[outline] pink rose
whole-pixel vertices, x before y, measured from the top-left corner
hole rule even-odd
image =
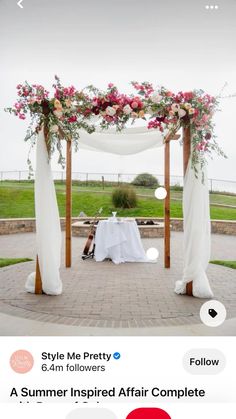
[[[139,105],[137,101],[134,101],[131,103],[131,107],[134,109],[138,108]]]

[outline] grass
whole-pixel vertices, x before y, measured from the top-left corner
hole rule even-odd
[[[33,183],[5,182],[0,183],[0,218],[31,218],[35,217],[34,206],[34,198]],[[72,192],[72,216],[77,217],[81,211],[85,212],[88,216],[93,216],[101,206],[103,209],[103,216],[110,216],[111,212],[117,210],[112,206],[111,196],[112,186],[106,187],[104,192],[96,186],[80,186],[78,191],[78,185],[73,185]],[[143,197],[139,196],[137,208],[131,209],[118,210],[118,216],[128,216],[137,217],[141,216],[154,217],[163,217],[163,202],[153,198],[154,191],[146,188],[136,188],[137,194],[148,195],[151,197]],[[211,219],[236,220],[236,208],[229,208],[219,207],[211,205]],[[181,192],[173,191],[171,195],[172,198],[180,198],[180,201],[171,200],[171,217],[176,218],[182,218],[182,211]],[[60,215],[65,217],[65,186],[62,184],[56,184],[57,197]],[[100,193],[93,193],[99,190]]]
[[[233,268],[231,269],[236,269],[236,261],[220,260],[214,260],[210,262],[210,263],[223,266],[226,267]]]
[[[0,258],[0,268],[19,263],[31,261],[33,259],[25,258]]]

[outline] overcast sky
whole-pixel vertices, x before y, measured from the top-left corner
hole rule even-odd
[[[108,82],[114,82],[119,88],[128,92],[131,88],[128,83],[132,80],[147,80],[157,85],[164,85],[174,91],[202,88],[211,94],[217,94],[226,81],[229,82],[225,94],[236,92],[236,54],[235,50],[236,28],[236,0],[222,0],[211,2],[219,6],[218,10],[206,10],[207,0],[37,0],[23,0],[24,9],[18,8],[16,0],[0,0],[0,53],[1,61],[0,76],[0,114],[1,122],[0,145],[0,170],[15,170],[26,169],[28,146],[23,140],[27,124],[1,111],[6,106],[10,106],[15,102],[16,94],[15,85],[27,79],[30,82],[39,82],[49,89],[55,74],[59,74],[64,85],[74,84],[78,89],[92,83],[103,89]],[[73,170],[84,172],[117,172],[138,173],[144,171],[159,173],[163,172],[163,150],[149,151],[129,157],[117,157],[109,154],[93,153],[82,150],[73,156]],[[209,164],[209,177],[236,180],[235,164],[236,160],[236,147],[235,120],[236,98],[229,100],[222,100],[221,106],[222,112],[218,113],[215,118],[218,141],[228,156],[228,160],[217,158]],[[182,156],[179,144],[174,143],[171,150],[172,174],[182,175]],[[53,169],[59,169],[53,159]]]

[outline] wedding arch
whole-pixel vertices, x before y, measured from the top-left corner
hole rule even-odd
[[[66,87],[62,86],[59,78],[55,75],[54,94],[50,99],[49,93],[43,86],[26,82],[17,86],[18,99],[13,108],[5,109],[23,120],[30,114],[31,120],[25,140],[30,140],[32,146],[37,144],[35,188],[37,257],[36,271],[29,276],[26,287],[30,293],[58,295],[63,291],[59,273],[61,240],[60,221],[50,163],[50,157],[56,148],[59,153],[59,163],[66,166],[66,190],[65,267],[71,267],[72,173],[72,146],[121,154],[131,154],[163,145],[165,166],[164,185],[167,192],[164,207],[164,267],[170,269],[170,141],[180,139],[178,132],[182,129],[184,186],[183,200],[184,218],[184,270],[182,279],[176,282],[175,292],[210,299],[213,295],[205,272],[210,258],[210,232],[209,197],[205,167],[207,157],[213,150],[221,155],[225,155],[216,143],[214,132],[213,116],[218,106],[218,100],[201,90],[174,93],[162,87],[155,90],[149,82],[131,82],[137,94],[127,95],[119,92],[116,86],[110,83],[105,93],[91,85],[82,90],[76,90],[74,86]],[[66,160],[63,156],[61,140],[66,140]],[[138,121],[144,121],[146,126],[131,126]],[[31,164],[28,160],[31,171]]]

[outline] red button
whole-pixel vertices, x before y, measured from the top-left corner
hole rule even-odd
[[[128,415],[126,419],[171,419],[171,418],[164,410],[157,408],[140,408],[133,411]]]

